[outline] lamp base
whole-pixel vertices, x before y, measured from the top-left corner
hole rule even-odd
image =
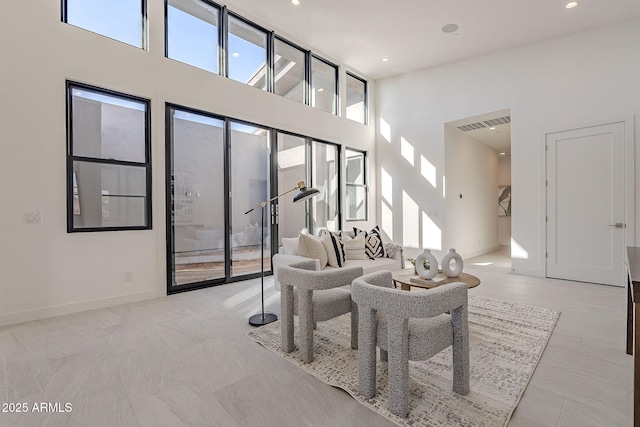
[[[277,320],[277,315],[272,313],[269,313],[265,312],[264,315],[261,313],[254,315],[249,318],[249,324],[252,326],[262,326],[273,322]]]

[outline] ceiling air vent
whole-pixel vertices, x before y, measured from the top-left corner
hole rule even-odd
[[[483,121],[488,126],[494,126],[511,123],[510,122],[510,116],[506,116],[502,117]]]
[[[458,126],[457,129],[465,132],[501,125],[510,123],[510,116],[501,117],[492,119],[484,120],[481,122],[474,123]]]
[[[465,132],[469,131],[474,130],[485,128],[488,127],[484,124],[479,122],[478,123],[474,123],[457,127],[460,130]]]

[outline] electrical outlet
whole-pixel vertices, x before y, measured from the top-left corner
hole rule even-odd
[[[24,217],[25,215],[25,222],[29,224],[42,224],[43,220],[43,217],[42,212],[25,212]]]
[[[129,282],[133,281],[133,272],[125,272],[124,275],[124,280],[125,282]]]

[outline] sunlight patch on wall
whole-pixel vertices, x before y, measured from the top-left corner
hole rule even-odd
[[[434,221],[423,211],[422,214],[422,247],[426,249],[441,250],[442,248],[442,231]]]
[[[381,135],[387,142],[391,143],[391,128],[389,124],[382,118],[380,118],[380,133]]]
[[[383,201],[381,212],[381,220],[382,230],[388,235],[389,239],[393,241],[393,214],[391,208]]]
[[[446,176],[443,176],[442,187],[442,197],[445,198],[446,198]]]
[[[435,188],[437,188],[436,173],[436,167],[423,156],[421,154],[421,173],[424,178]]]
[[[401,137],[401,154],[413,167],[414,165],[414,147],[403,137]]]
[[[419,208],[416,202],[403,190],[403,203],[402,207],[403,213],[403,241],[402,245],[405,247],[415,248],[419,248]]]
[[[381,168],[381,194],[383,198],[388,204],[389,206],[393,206],[392,200],[393,198],[393,180],[390,174],[383,168]]]
[[[517,259],[529,259],[529,255],[527,251],[515,240],[511,237],[511,257]]]

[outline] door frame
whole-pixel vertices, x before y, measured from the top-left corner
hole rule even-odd
[[[563,126],[544,130],[541,134],[540,150],[542,159],[541,163],[540,202],[541,209],[540,222],[540,257],[542,264],[542,270],[544,277],[548,277],[547,268],[547,259],[546,254],[548,249],[546,216],[547,210],[547,184],[548,176],[546,144],[547,138],[550,134],[617,123],[623,123],[624,127],[625,201],[625,246],[635,246],[635,143],[634,139],[635,131],[635,115],[629,115],[616,118],[599,120],[594,122]]]

